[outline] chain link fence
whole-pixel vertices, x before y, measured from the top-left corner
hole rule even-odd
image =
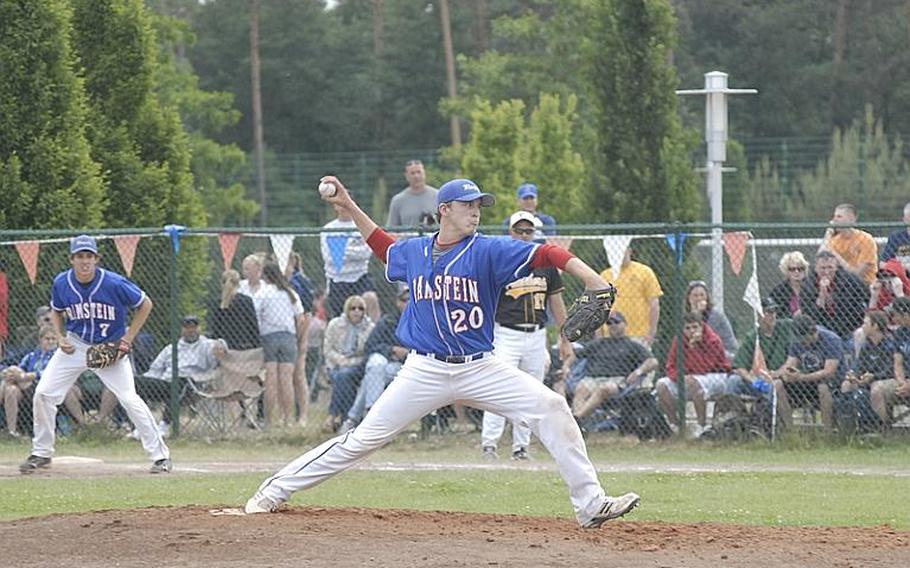
[[[547,329],[547,384],[565,395],[581,427],[592,435],[615,432],[647,439],[683,435],[731,440],[768,439],[809,429],[851,435],[902,433],[910,424],[910,387],[905,387],[905,358],[910,348],[910,233],[897,224],[863,225],[861,231],[826,238],[826,224],[724,226],[656,225],[564,226],[546,240],[569,249],[617,285],[619,295],[612,316],[599,335],[561,352],[552,312]],[[315,437],[354,427],[392,379],[408,353],[393,335],[396,321],[409,296],[396,284],[385,281],[383,268],[357,236],[341,230],[303,229],[260,231],[126,229],[97,234],[102,268],[129,275],[155,303],[150,318],[134,342],[131,360],[138,390],[167,434],[220,439],[279,431],[307,432]],[[39,374],[56,346],[53,332],[48,332],[50,288],[55,275],[69,268],[68,232],[0,232],[0,331],[4,431],[22,436],[31,434],[31,397],[36,382],[18,372]],[[133,426],[96,374],[82,372],[58,413],[57,426],[60,436],[95,427],[130,434]],[[481,432],[482,415],[471,408],[443,408],[413,426],[413,432],[428,436],[458,431]],[[568,304],[582,291],[580,282],[568,276],[563,294]],[[892,232],[898,245],[885,247]]]

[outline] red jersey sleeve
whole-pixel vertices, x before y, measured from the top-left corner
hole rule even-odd
[[[388,248],[395,243],[395,239],[381,228],[377,227],[369,236],[366,241],[368,245],[372,250],[377,258],[384,263],[386,262]]]
[[[575,255],[563,248],[555,245],[547,244],[542,244],[537,249],[532,259],[531,264],[532,269],[548,267],[554,267],[564,271],[566,265]]]

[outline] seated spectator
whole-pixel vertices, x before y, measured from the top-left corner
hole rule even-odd
[[[388,313],[375,325],[366,342],[364,349],[367,358],[363,379],[353,404],[347,414],[347,417],[340,430],[346,431],[354,427],[360,422],[401,368],[408,354],[408,349],[399,343],[396,334],[397,326],[410,298],[410,291],[406,288],[398,293],[395,311]]]
[[[804,293],[803,314],[808,315],[819,325],[833,332],[848,344],[852,342],[852,332],[861,326],[869,298],[868,288],[862,280],[838,266],[838,261],[831,252],[821,251],[816,256],[814,273],[806,280],[806,289]]]
[[[627,387],[639,386],[651,389],[648,378],[658,366],[658,362],[649,349],[640,342],[634,340],[626,334],[627,324],[624,314],[613,310],[607,321],[609,336],[596,338],[576,353],[570,354],[563,363],[563,368],[567,369],[575,363],[576,359],[585,360],[584,378],[576,385],[572,403],[572,413],[579,422],[592,414],[602,403],[621,392]]]
[[[229,350],[246,350],[261,347],[261,341],[254,304],[251,297],[240,292],[240,275],[236,270],[230,269],[222,272],[222,289],[219,301],[209,309],[209,331],[212,338],[225,340]]]
[[[39,330],[43,327],[52,326],[51,315],[51,308],[45,304],[37,308],[35,314],[35,324],[18,326],[15,331],[15,338],[10,338],[6,343],[0,343],[0,367],[16,365],[20,360],[35,349],[40,343]]]
[[[862,281],[867,285],[871,284],[875,277],[877,262],[877,246],[874,239],[870,234],[854,227],[858,218],[856,206],[844,203],[837,206],[830,222],[830,226],[826,231],[821,245],[817,251],[831,253],[839,267]]]
[[[758,327],[747,334],[741,343],[733,362],[734,372],[748,384],[759,387],[753,383],[758,379],[767,382],[769,389],[773,380],[780,378],[784,372],[790,344],[792,340],[792,320],[781,316],[781,307],[771,296],[762,300],[762,315],[759,319]],[[764,367],[761,367],[756,359],[756,338],[759,346]]]
[[[694,436],[699,439],[707,429],[707,401],[727,392],[731,367],[721,339],[705,321],[701,312],[688,312],[683,319],[683,334],[684,342],[682,348],[685,371],[685,386],[686,400],[692,401],[695,407],[697,424]],[[673,428],[678,431],[680,427],[676,406],[679,395],[677,384],[679,373],[677,361],[678,338],[674,337],[667,357],[666,370],[667,376],[657,382],[657,393],[658,399]]]
[[[785,280],[772,289],[769,296],[783,311],[779,314],[791,318],[802,313],[805,300],[804,295],[806,288],[806,282],[809,271],[809,264],[802,252],[794,251],[783,254],[779,264],[779,269]]]
[[[183,318],[181,326],[181,335],[177,343],[177,376],[181,381],[190,380],[202,381],[208,379],[208,375],[217,367],[218,361],[226,352],[228,348],[227,343],[222,339],[212,339],[200,334],[199,318],[193,315],[188,315]],[[170,384],[174,375],[172,349],[172,344],[168,344],[158,354],[144,375],[136,378],[137,393],[150,405],[155,402],[167,405],[170,400]],[[171,421],[170,413],[166,411],[159,428],[166,431]]]
[[[732,358],[738,348],[738,343],[729,321],[724,313],[714,307],[706,282],[700,280],[689,282],[684,301],[684,313],[698,313],[702,318],[720,338],[724,346],[725,352],[728,358]]]
[[[891,309],[893,320],[898,326],[893,336],[893,345],[892,364],[893,378],[873,382],[871,388],[871,402],[873,407],[882,419],[886,427],[891,425],[892,417],[892,412],[894,405],[899,404],[910,406],[910,297],[904,297],[894,300]]]
[[[328,416],[322,430],[333,433],[338,430],[343,420],[353,403],[358,385],[363,375],[365,358],[365,344],[374,326],[365,313],[366,305],[362,296],[352,295],[345,301],[342,314],[329,321],[324,334],[323,352],[329,378],[332,385],[332,393]]]
[[[778,397],[779,414],[784,425],[792,426],[792,405],[809,406],[820,409],[824,427],[830,430],[833,426],[833,391],[839,387],[843,377],[843,359],[844,353],[842,341],[835,333],[817,324],[811,316],[800,315],[793,319],[793,340],[790,345],[784,371],[779,379],[775,381],[775,387]]]
[[[881,252],[880,261],[882,263],[896,257],[910,257],[910,202],[904,205],[902,221],[907,226],[894,232],[889,236],[886,244]]]
[[[12,437],[20,437],[18,426],[20,407],[31,415],[31,405],[35,386],[40,381],[41,375],[57,348],[57,335],[52,327],[46,326],[39,329],[38,338],[39,346],[24,356],[18,365],[10,366],[3,370],[0,385],[0,395],[3,401],[7,431]],[[70,416],[78,425],[84,422],[82,409],[79,399],[79,387],[69,389],[64,399],[64,405]]]
[[[888,325],[888,315],[882,311],[874,310],[866,314],[863,324],[865,340],[852,369],[848,371],[841,385],[841,393],[861,392],[865,397],[868,403],[871,399],[871,391],[873,384],[892,379],[894,375],[894,345]],[[877,405],[872,405],[882,422],[887,422],[887,416],[883,400],[880,396]]]

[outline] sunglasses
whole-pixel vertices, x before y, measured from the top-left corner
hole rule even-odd
[[[798,266],[792,266],[788,268],[789,273],[790,272],[804,272],[806,271],[806,267]]]
[[[512,232],[518,235],[522,235],[526,236],[528,235],[532,235],[536,232],[534,228],[514,228],[513,227]]]
[[[353,306],[349,308],[349,311],[365,311],[365,307],[363,306]]]
[[[624,322],[621,321],[623,320],[614,319],[613,320],[612,318],[607,321],[608,325],[617,325]]]

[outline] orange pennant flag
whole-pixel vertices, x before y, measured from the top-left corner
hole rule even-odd
[[[24,265],[32,285],[36,283],[38,260],[40,245],[39,241],[25,241],[15,243],[15,247]]]
[[[126,276],[131,278],[131,273],[134,263],[137,248],[140,237],[139,235],[121,235],[113,237],[114,242],[119,254]]]
[[[546,238],[546,243],[561,247],[567,250],[569,250],[573,241],[573,237],[569,236],[550,236]]]
[[[746,246],[749,236],[749,232],[737,232],[733,233],[723,233],[724,247],[730,260],[731,268],[736,276],[740,275],[746,250]]]
[[[218,236],[222,254],[223,256],[225,270],[230,268],[237,249],[241,234],[237,233],[222,233]]]

